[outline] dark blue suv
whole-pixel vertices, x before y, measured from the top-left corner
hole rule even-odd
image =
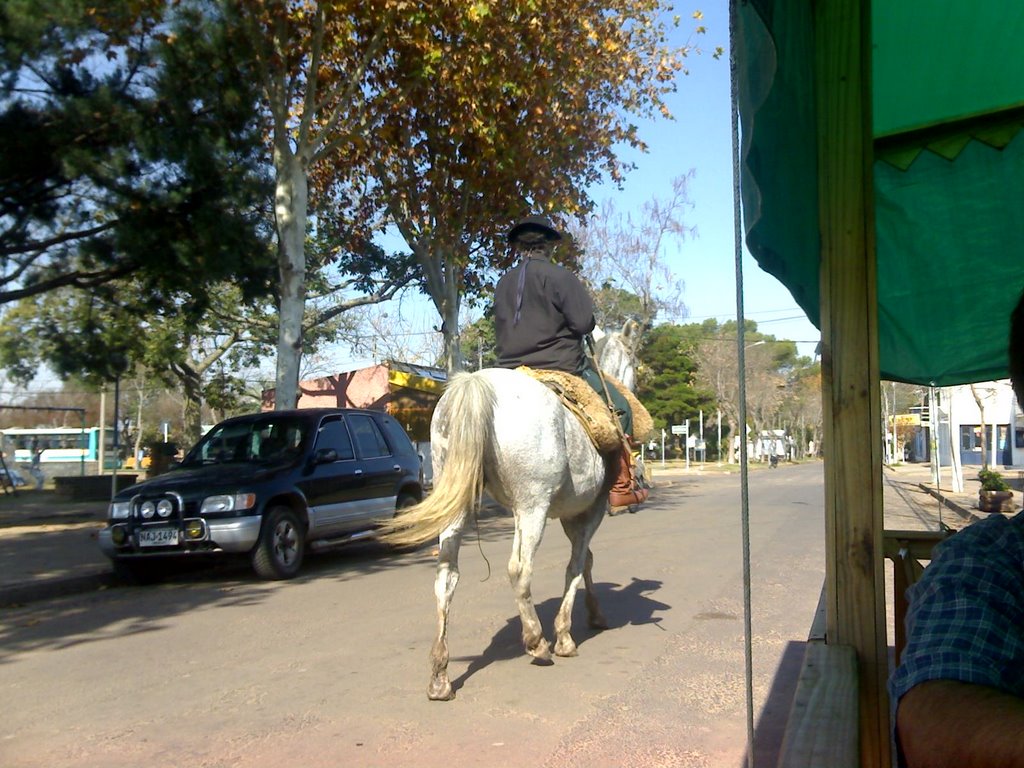
[[[166,557],[218,553],[248,553],[257,575],[270,579],[289,579],[299,571],[307,547],[335,544],[370,535],[381,520],[392,517],[399,508],[417,503],[423,496],[422,460],[402,426],[386,413],[361,409],[318,408],[258,413],[226,420],[212,428],[180,462],[165,474],[120,491],[110,505],[107,525],[99,534],[99,544],[119,575],[135,580],[154,575],[154,566]]]

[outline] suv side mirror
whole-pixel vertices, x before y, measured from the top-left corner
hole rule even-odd
[[[336,450],[332,448],[321,448],[316,451],[313,458],[313,463],[315,464],[332,463],[338,460],[338,455]]]

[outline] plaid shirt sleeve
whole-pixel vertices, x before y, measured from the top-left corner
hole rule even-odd
[[[918,582],[907,591],[909,607],[906,619],[908,641],[899,666],[889,680],[889,691],[893,705],[893,715],[901,697],[915,685],[932,679],[947,679],[990,686],[1024,697],[1024,517],[1023,513],[1011,519],[996,515],[967,527],[938,546],[934,558]]]

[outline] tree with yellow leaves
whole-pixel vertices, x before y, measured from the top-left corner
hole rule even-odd
[[[264,95],[275,174],[275,215],[279,241],[280,309],[276,402],[279,409],[295,403],[308,261],[305,248],[311,210],[320,221],[340,222],[351,249],[373,242],[385,226],[394,226],[407,243],[442,322],[449,369],[461,367],[458,351],[459,309],[464,296],[474,300],[486,286],[489,272],[509,266],[501,235],[513,219],[532,210],[579,217],[592,205],[585,190],[605,174],[618,181],[625,169],[615,154],[618,146],[644,147],[632,118],[667,112],[662,97],[673,88],[692,46],[671,48],[666,42],[668,5],[659,0],[447,0],[304,1],[266,0],[233,4],[235,22],[249,39]],[[399,259],[393,287],[416,272]]]
[[[386,35],[388,55],[367,68],[374,131],[352,150],[368,171],[367,193],[386,211],[423,270],[424,285],[442,320],[448,369],[460,368],[459,315],[462,299],[474,300],[486,287],[489,273],[511,266],[503,235],[513,221],[524,214],[541,211],[563,217],[581,217],[593,206],[586,190],[605,174],[618,182],[626,169],[615,153],[624,146],[646,148],[631,119],[669,113],[662,98],[673,89],[694,46],[671,47],[666,44],[668,28],[669,5],[657,0],[435,0],[427,11],[399,13]]]

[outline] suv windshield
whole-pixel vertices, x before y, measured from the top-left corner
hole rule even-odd
[[[190,467],[219,463],[276,462],[292,461],[301,455],[307,431],[307,425],[305,421],[294,416],[277,416],[272,414],[256,419],[229,422],[218,425],[203,437],[182,461],[181,466]]]

